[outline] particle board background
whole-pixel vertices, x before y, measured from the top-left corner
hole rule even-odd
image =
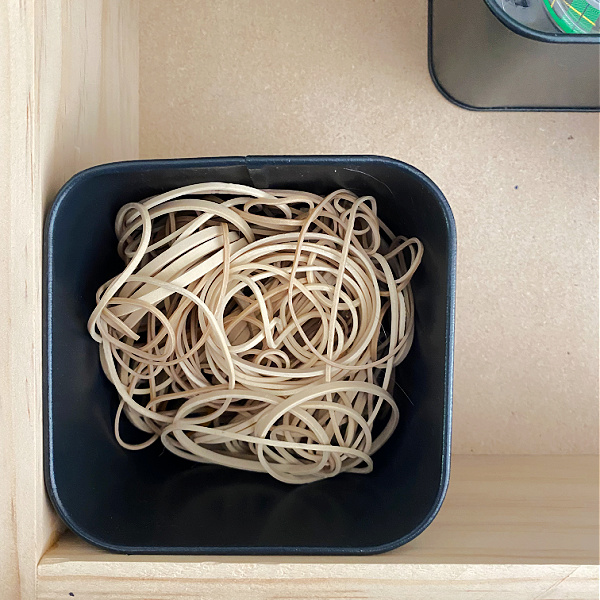
[[[387,155],[407,161],[428,174],[444,191],[456,216],[459,243],[456,326],[455,397],[453,451],[460,453],[597,453],[598,442],[598,115],[569,113],[476,113],[457,108],[441,97],[430,80],[427,67],[426,3],[403,0],[222,0],[215,2],[200,0],[146,0],[140,4],[140,153],[142,158],[258,154],[359,153]]]

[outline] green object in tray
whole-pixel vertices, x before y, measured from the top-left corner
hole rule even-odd
[[[550,16],[557,26],[563,31],[567,33],[577,33],[600,34],[600,0],[542,0]]]

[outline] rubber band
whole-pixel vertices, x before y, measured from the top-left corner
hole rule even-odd
[[[115,439],[127,450],[141,450],[160,440],[166,449],[187,460],[265,473],[289,484],[309,483],[345,472],[368,473],[373,469],[372,455],[391,437],[401,417],[392,395],[395,368],[408,355],[414,335],[414,302],[410,282],[423,257],[423,246],[417,238],[397,236],[378,218],[376,199],[340,189],[326,196],[291,190],[261,190],[237,184],[203,183],[183,187],[122,207],[116,218],[117,250],[125,264],[123,271],[100,287],[96,296],[97,305],[88,321],[89,334],[99,343],[101,366],[121,397],[114,423]],[[149,437],[135,445],[122,440],[119,426],[122,417]]]

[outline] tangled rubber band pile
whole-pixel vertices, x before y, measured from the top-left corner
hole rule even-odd
[[[286,483],[300,484],[334,476],[341,472],[369,473],[373,467],[371,455],[387,441],[397,425],[400,415],[390,392],[394,384],[394,368],[405,358],[414,337],[414,309],[410,281],[424,253],[419,239],[398,237],[378,218],[375,198],[340,189],[324,197],[302,191],[266,190],[226,183],[204,183],[185,187],[121,207],[116,219],[118,250],[126,265],[122,272],[97,290],[97,305],[88,323],[91,336],[99,343],[102,367],[121,397],[115,421],[115,434],[122,447],[141,450],[159,439],[173,453],[189,460],[266,473]],[[122,441],[118,424],[123,413],[136,428],[150,435],[147,441],[136,445]]]

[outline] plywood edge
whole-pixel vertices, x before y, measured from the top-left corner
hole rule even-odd
[[[4,393],[0,405],[0,473],[0,586],[3,598],[35,598],[36,568],[41,555],[55,540],[61,528],[46,498],[43,480],[42,374],[42,230],[45,211],[61,184],[78,170],[97,163],[138,157],[138,1],[116,2],[109,0],[9,0],[0,12],[0,38],[7,41],[9,50],[0,56],[0,149],[5,167],[0,171],[0,216],[3,234],[0,238],[0,334],[6,357],[0,362],[0,384]]]
[[[94,569],[92,562],[78,572],[69,571],[62,574],[58,565],[41,575],[38,600],[59,600],[71,595],[89,600],[111,598],[170,600],[175,597],[182,599],[225,600],[240,598],[247,600],[337,598],[357,598],[381,600],[405,597],[427,600],[476,597],[480,600],[555,600],[567,598],[594,600],[598,598],[598,566],[508,564],[504,565],[424,564],[368,565],[354,564],[306,564],[292,568],[286,563],[274,565],[230,564],[227,569],[217,568],[208,562],[194,564],[145,562],[144,567],[132,568],[134,564],[122,562],[114,565],[110,577]]]

